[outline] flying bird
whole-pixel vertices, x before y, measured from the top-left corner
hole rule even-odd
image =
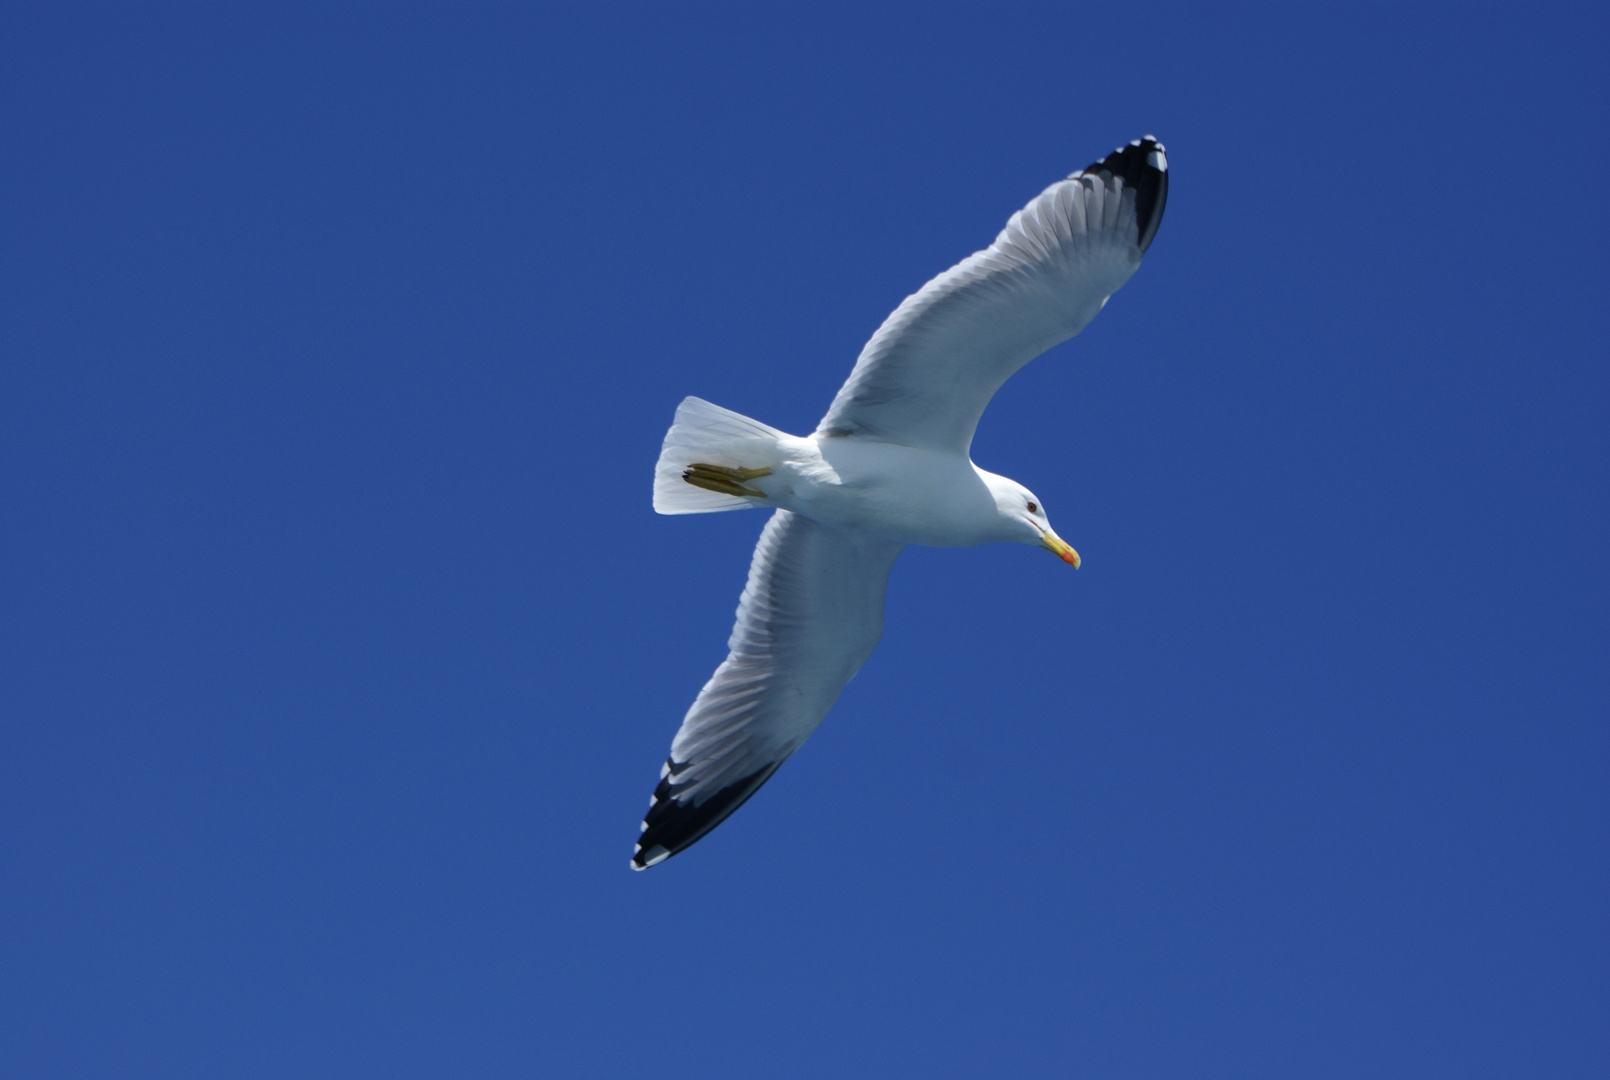
[[[820,724],[881,638],[885,587],[892,565],[907,544],[953,547],[1009,540],[1043,547],[1078,568],[1079,554],[1053,530],[1042,501],[1021,484],[973,465],[969,452],[975,428],[991,397],[1010,375],[1042,352],[1081,331],[1135,271],[1157,232],[1169,184],[1164,146],[1146,135],[1052,185],[1011,218],[992,244],[935,278],[900,304],[870,339],[815,432],[800,438],[697,398],[688,396],[677,409],[655,470],[653,506],[664,515],[769,507],[774,510],[757,543],[725,659],[705,685],[675,735],[630,863],[636,870],[652,866],[697,842],[755,793]]]

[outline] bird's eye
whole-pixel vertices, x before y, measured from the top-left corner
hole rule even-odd
[[[1027,503],[1027,508],[1030,513],[1038,513],[1039,509],[1036,503],[1032,501]]]

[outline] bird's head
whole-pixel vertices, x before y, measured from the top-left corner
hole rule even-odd
[[[1080,558],[1077,552],[1057,535],[1050,525],[1043,503],[1024,486],[1008,478],[979,469],[994,498],[1001,531],[1000,539],[1036,545],[1049,550],[1076,568],[1080,566]]]

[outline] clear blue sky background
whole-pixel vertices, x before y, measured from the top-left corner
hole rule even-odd
[[[1606,64],[1603,11],[1526,6],[1426,10],[933,5],[733,11],[668,5],[566,9],[10,6],[0,12],[0,604],[0,1072],[17,1077],[1603,1077],[1610,1068],[1607,800]],[[721,655],[760,515],[658,518],[649,509],[650,469],[677,400],[692,392],[798,433],[811,429],[868,335],[907,292],[985,243],[1042,186],[1146,131],[1170,149],[1168,216],[1141,272],[1085,333],[1016,376],[984,418],[974,457],[1034,487],[1086,561],[1079,572],[1029,547],[908,551],[892,576],[885,642],[819,733],[746,808],[694,849],[643,875],[626,868],[637,825],[679,717]]]

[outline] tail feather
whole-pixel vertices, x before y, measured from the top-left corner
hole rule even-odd
[[[723,494],[696,487],[683,480],[684,469],[695,462],[734,467],[753,467],[770,462],[777,440],[789,437],[779,430],[691,395],[682,401],[664,441],[655,472],[653,508],[661,514],[689,514],[735,510],[764,505],[760,500]]]

